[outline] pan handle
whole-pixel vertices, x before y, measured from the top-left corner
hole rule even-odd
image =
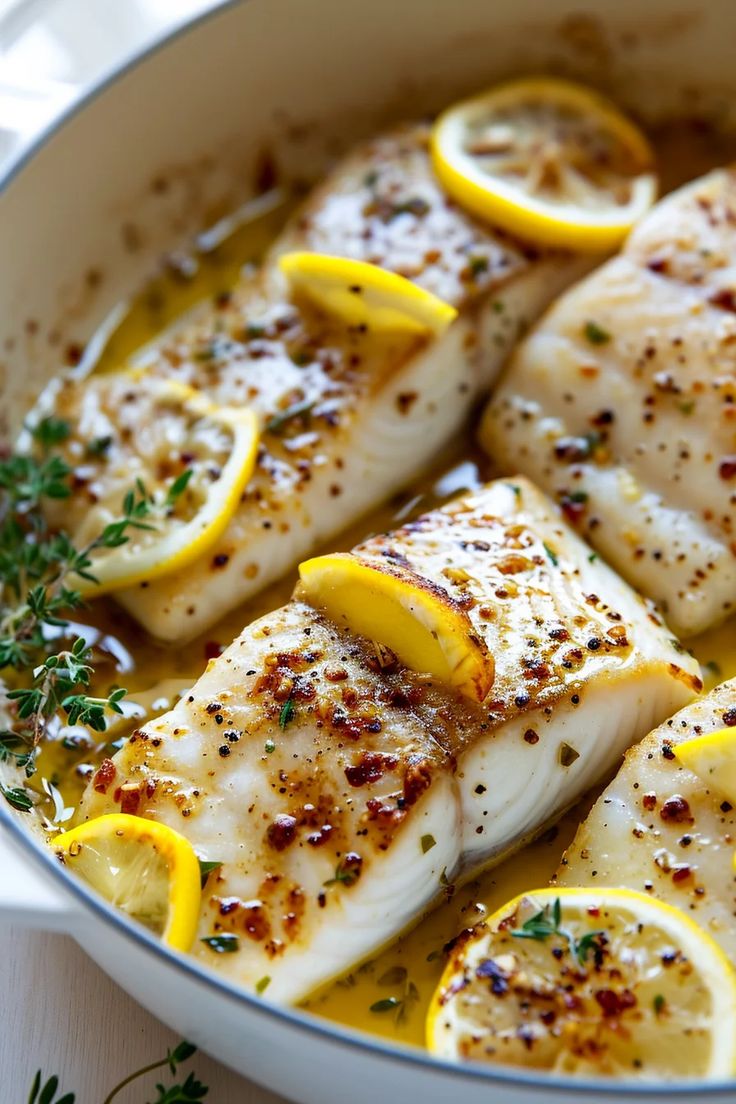
[[[16,843],[6,828],[0,825],[0,924],[13,924],[50,931],[64,931],[68,933],[76,929],[81,918],[72,898],[64,894],[38,864],[30,858],[25,849]]]

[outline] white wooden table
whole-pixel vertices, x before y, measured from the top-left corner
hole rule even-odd
[[[0,1098],[3,1104],[26,1104],[34,1073],[40,1067],[46,1076],[58,1074],[62,1092],[76,1092],[76,1104],[101,1104],[113,1086],[134,1070],[160,1058],[180,1040],[126,995],[67,937],[0,926]],[[280,1098],[247,1082],[200,1052],[180,1068],[185,1077],[190,1069],[210,1088],[204,1104],[285,1104]],[[172,1083],[167,1068],[141,1079],[122,1092],[114,1104],[140,1104],[155,1099],[155,1082]]]

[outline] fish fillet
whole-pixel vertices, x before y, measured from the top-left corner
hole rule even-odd
[[[726,618],[736,603],[736,172],[719,169],[663,200],[632,233],[623,252],[563,296],[515,353],[503,381],[486,412],[481,429],[482,444],[500,463],[518,468],[559,501],[579,530],[634,587],[658,602],[672,628],[683,636],[698,633]]]
[[[461,605],[496,661],[495,683],[483,704],[461,698],[427,676],[404,669],[367,640],[352,636],[299,599],[249,625],[172,711],[143,727],[92,779],[81,808],[86,817],[121,810],[165,821],[188,837],[202,858],[223,863],[207,882],[194,954],[219,972],[257,992],[268,982],[268,996],[280,1002],[297,1002],[388,942],[440,900],[450,882],[462,881],[521,845],[612,769],[627,746],[692,697],[700,685],[696,661],[676,647],[660,618],[568,529],[553,505],[524,479],[492,484],[390,534],[372,538],[354,550],[364,562],[398,564],[429,582],[438,600]],[[239,937],[237,953],[215,954],[202,939],[227,931]]]
[[[119,600],[153,635],[170,642],[190,639],[286,571],[319,544],[412,480],[463,424],[476,398],[489,388],[517,336],[561,289],[588,270],[593,260],[564,253],[542,253],[470,218],[444,195],[431,172],[425,127],[406,127],[366,144],[339,166],[278,238],[259,278],[245,280],[232,296],[178,335],[165,340],[146,366],[150,374],[177,379],[203,390],[217,403],[254,408],[263,429],[257,468],[234,517],[218,544],[189,568],[120,592]],[[276,262],[281,252],[295,249],[339,254],[377,264],[409,278],[459,308],[459,318],[436,340],[365,332],[291,301]],[[64,504],[64,519],[79,519],[89,507],[89,496],[115,465],[118,428],[109,414],[111,380],[94,376],[80,383],[69,377],[58,390],[55,413],[82,427],[81,438],[110,440],[102,459],[79,452],[80,495]]]
[[[716,939],[731,958],[736,962],[736,883],[732,861],[736,844],[736,812],[722,795],[678,763],[670,748],[678,743],[736,723],[736,680],[731,680],[677,713],[627,753],[623,766],[590,812],[564,857],[556,878],[558,885],[604,885],[623,886],[649,893],[686,911]]]

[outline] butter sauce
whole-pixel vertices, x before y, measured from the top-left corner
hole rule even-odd
[[[381,953],[307,1003],[312,1012],[335,1022],[396,1041],[423,1045],[425,1009],[444,966],[443,948],[462,928],[471,926],[519,892],[547,883],[589,804],[587,800],[524,849],[455,894],[448,885],[446,904]],[[208,302],[226,297],[245,267],[256,266],[295,202],[293,196],[273,190],[200,236],[189,251],[167,257],[139,294],[118,308],[87,347],[80,366],[82,372],[108,372],[132,363],[144,366],[161,335]],[[195,680],[203,669],[249,622],[288,600],[297,577],[294,572],[221,621],[213,631],[181,647],[165,646],[149,638],[111,600],[101,599],[84,613],[84,623],[73,628],[96,646],[97,689],[106,691],[111,684],[123,683],[133,697],[165,679]],[[492,477],[489,461],[473,447],[471,433],[439,456],[433,470],[403,494],[367,516],[329,545],[329,551],[348,549],[370,532],[381,531],[407,520]],[[90,772],[110,748],[110,740],[120,740],[136,726],[135,715],[100,740],[97,735],[59,724],[40,753],[38,779],[44,776],[60,787],[66,804],[77,803]],[[733,155],[733,141],[706,135],[691,123],[664,128],[658,148],[665,161],[662,177],[669,187]],[[705,690],[736,674],[736,619],[687,643],[704,666]]]

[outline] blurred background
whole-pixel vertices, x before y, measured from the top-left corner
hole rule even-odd
[[[87,87],[139,49],[185,21],[217,5],[220,0],[0,0],[0,165]]]

